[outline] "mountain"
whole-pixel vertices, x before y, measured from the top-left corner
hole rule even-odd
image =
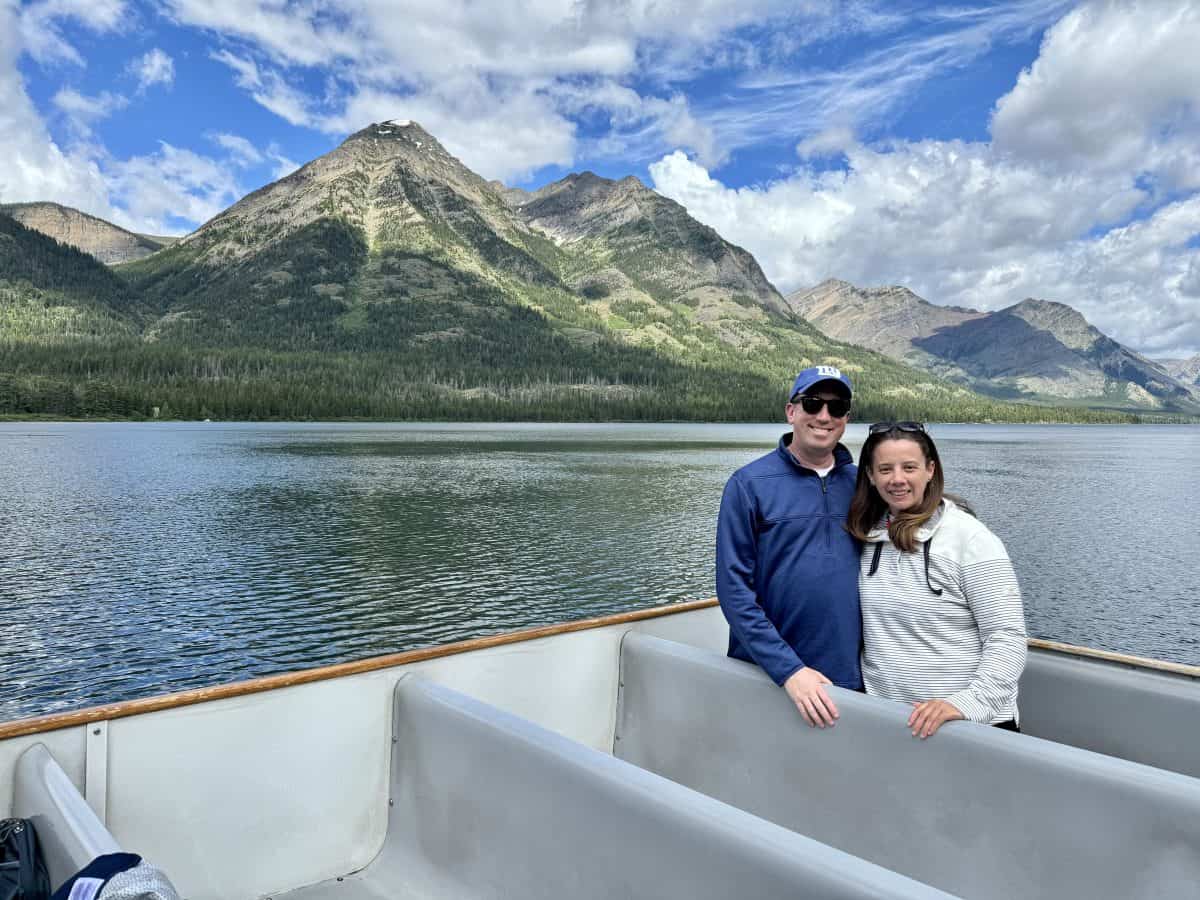
[[[141,327],[141,310],[136,295],[123,280],[91,256],[25,226],[10,216],[0,213],[0,331],[5,339],[44,343],[105,340],[117,337],[127,338],[139,334]]]
[[[856,383],[856,416],[946,419],[1080,419],[1091,413],[1015,406],[990,399],[875,353],[828,337],[791,311],[752,256],[633,178],[612,180],[581,172],[529,193],[479,178],[416,123],[391,121],[371,125],[293,173],[248,195],[185,238],[149,256],[113,267],[120,289],[105,303],[127,330],[106,341],[47,340],[37,343],[0,334],[0,373],[33,399],[20,408],[64,415],[148,415],[223,418],[366,417],[400,419],[504,419],[780,420],[786,387],[797,369],[813,364],[839,365]],[[13,409],[0,391],[0,414]]]
[[[4,205],[0,205],[0,213],[5,213],[30,228],[91,255],[103,263],[110,265],[143,258],[155,252],[175,239],[135,234],[106,221],[71,208],[48,202],[35,202]]]
[[[368,393],[402,380],[409,401],[426,407],[480,400],[494,418],[500,409],[585,401],[586,415],[695,418],[777,417],[782,387],[804,363],[832,361],[865,376],[877,403],[911,403],[930,410],[939,404],[975,402],[968,391],[913,374],[885,358],[830,340],[793,314],[751,256],[633,178],[614,181],[586,173],[571,175],[534,193],[508,189],[468,170],[415,122],[383,122],[351,135],[339,148],[241,200],[175,245],[119,270],[158,315],[147,331],[158,343],[295,353],[354,353]]]
[[[724,241],[713,229],[694,220],[682,206],[645,187],[637,178],[630,176],[616,182],[586,172],[570,175],[531,194],[514,205],[526,223],[574,253],[578,264],[566,266],[569,285],[586,296],[653,305],[657,303],[682,303],[697,310],[701,320],[713,321],[724,315],[743,317],[727,305],[730,301],[744,309],[761,308],[787,317],[788,307],[749,252]]]
[[[1188,385],[1200,388],[1200,354],[1190,358],[1180,359],[1160,359],[1155,361],[1160,365],[1173,377]]]
[[[1093,327],[1078,312],[1065,304],[1029,298],[1002,310],[987,313],[958,307],[937,307],[903,287],[863,289],[842,281],[831,280],[787,297],[790,308],[832,337],[860,344],[927,371],[970,385],[973,389],[1001,397],[1107,406],[1193,410],[1200,402],[1200,394],[1175,378],[1161,365],[1122,346]]]
[[[127,267],[130,278],[161,302],[165,329],[197,331],[206,339],[229,332],[227,321],[240,323],[234,332],[288,333],[300,318],[306,323],[295,344],[359,345],[352,333],[371,325],[376,338],[391,332],[397,342],[426,339],[454,327],[475,335],[491,327],[497,302],[538,311],[555,331],[577,343],[593,342],[609,333],[626,345],[659,346],[681,338],[679,325],[699,324],[730,346],[760,345],[764,337],[748,332],[743,322],[765,322],[771,314],[793,318],[752,257],[632,178],[616,183],[587,173],[568,177],[533,194],[505,189],[472,173],[415,123],[381,123],[352,135],[340,148],[247,197],[144,265]],[[403,321],[391,321],[396,301],[407,304]],[[427,316],[413,319],[412,301],[420,301]]]

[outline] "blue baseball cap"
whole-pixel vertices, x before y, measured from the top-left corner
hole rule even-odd
[[[825,383],[824,388],[843,395],[848,399],[852,397],[852,388],[850,380],[837,367],[826,365],[821,365],[803,369],[796,377],[788,400],[793,400],[798,395],[808,393],[814,386]]]

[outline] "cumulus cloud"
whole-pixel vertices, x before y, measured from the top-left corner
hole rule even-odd
[[[139,90],[144,91],[150,87],[159,84],[168,86],[173,83],[175,75],[174,61],[168,54],[159,48],[154,48],[131,62],[128,70],[137,78]]]
[[[234,71],[236,82],[259,103],[289,122],[339,134],[381,118],[406,117],[419,120],[463,160],[490,178],[518,179],[545,165],[568,165],[581,148],[573,115],[583,110],[607,120],[608,139],[585,145],[591,153],[651,160],[666,149],[684,148],[711,166],[728,158],[714,131],[670,81],[692,77],[702,66],[730,62],[744,42],[730,31],[744,26],[767,30],[772,22],[787,22],[799,32],[839,16],[837,5],[818,0],[800,4],[769,0],[629,0],[619,3],[578,3],[556,0],[528,5],[498,4],[482,15],[472,0],[410,0],[401,6],[381,0],[343,0],[319,6],[264,0],[169,0],[168,9],[178,23],[205,28],[238,45],[212,54]],[[322,96],[296,88],[295,72],[326,71],[332,78]],[[630,86],[635,76],[644,86]]]
[[[997,102],[991,128],[997,148],[1021,158],[1055,162],[1066,168],[1085,168],[1092,172],[1151,172],[1167,190],[1200,188],[1200,52],[1200,5],[1166,0],[1131,2],[1094,2],[1073,10],[1046,33],[1037,62],[1020,76],[1013,90]]]
[[[726,187],[682,153],[670,154],[651,166],[654,187],[757,257],[769,276],[785,294],[835,276],[863,285],[902,284],[935,303],[996,310],[1030,296],[1070,303],[1115,339],[1152,353],[1178,348],[1200,348],[1200,303],[1179,288],[1196,256],[1186,244],[1200,229],[1200,197],[1162,208],[1146,218],[1120,226],[1145,198],[1128,177],[1064,171],[1005,158],[988,144],[927,141],[875,149],[860,147],[849,150],[847,171],[802,168],[796,175],[766,185],[736,189]]]
[[[105,91],[93,96],[84,95],[73,89],[65,88],[59,90],[52,99],[52,103],[64,114],[74,130],[81,135],[89,134],[93,124],[108,117],[118,110],[128,106],[128,99],[124,96]]]
[[[929,141],[858,144],[851,129],[834,126],[802,140],[796,148],[802,163],[793,174],[770,183],[736,189],[724,185],[700,161],[681,153],[668,154],[650,167],[655,187],[758,257],[768,275],[785,293],[835,276],[865,285],[904,284],[933,302],[996,310],[1030,296],[1070,303],[1116,339],[1152,355],[1186,355],[1200,351],[1200,265],[1196,243],[1200,230],[1200,86],[1200,9],[1187,2],[1118,3],[1101,0],[1074,9],[1046,32],[1038,58],[994,108],[991,142]],[[829,171],[807,161],[845,153],[846,168]]]
[[[19,38],[24,51],[40,63],[66,62],[81,66],[85,64],[83,58],[61,33],[61,22],[73,21],[96,33],[112,32],[128,19],[125,0],[38,0],[22,7],[14,0],[4,0],[3,6],[10,7],[16,19],[7,25]]]
[[[113,210],[113,221],[135,230],[154,233],[171,233],[177,230],[176,219],[201,223],[211,218],[241,196],[241,189],[226,167],[213,159],[161,141],[157,152],[124,160],[113,160],[106,166],[105,173],[112,192],[121,204]]]
[[[180,220],[200,223],[242,194],[226,167],[209,158],[164,143],[153,153],[119,161],[89,139],[91,125],[126,105],[127,98],[105,91],[89,95],[67,87],[58,91],[50,102],[70,121],[79,140],[66,148],[53,139],[28,93],[17,65],[24,53],[43,61],[81,63],[81,56],[64,38],[58,24],[67,18],[98,32],[118,26],[124,5],[103,0],[79,4],[71,0],[53,0],[20,8],[9,0],[0,0],[0,134],[4,135],[5,164],[0,167],[0,202],[52,200],[85,211],[139,232],[177,233]],[[42,29],[31,44],[27,43],[31,22]]]
[[[14,3],[0,1],[0,134],[4,135],[4,165],[0,167],[0,201],[53,200],[69,204],[98,214],[108,210],[106,185],[98,166],[89,159],[66,152],[52,139],[28,95],[17,66],[17,60],[23,51],[22,30],[19,26],[19,11]]]
[[[858,145],[853,128],[846,126],[835,126],[826,129],[803,140],[796,147],[797,155],[804,159],[823,158],[842,154]]]
[[[1185,271],[1179,281],[1178,288],[1181,295],[1190,298],[1200,298],[1200,255],[1191,259]]]

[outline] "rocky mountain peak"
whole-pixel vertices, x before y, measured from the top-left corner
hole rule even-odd
[[[1099,340],[1104,339],[1104,335],[1088,323],[1082,314],[1066,304],[1030,297],[1004,309],[1000,313],[1016,316],[1035,328],[1049,332],[1064,345],[1075,350],[1089,350]]]
[[[835,306],[844,313],[847,309],[866,309],[876,316],[886,312],[909,311],[917,307],[933,306],[907,288],[899,285],[871,288],[860,288],[849,282],[834,278],[828,278],[811,288],[795,292],[786,299],[790,307],[805,318],[818,319]]]
[[[374,123],[352,134],[332,153],[320,158],[314,162],[339,154],[350,154],[360,158],[361,162],[373,167],[391,163],[403,163],[421,169],[426,167],[454,168],[460,176],[465,173],[477,178],[435,138],[415,122],[408,120],[390,120],[382,123]]]
[[[845,293],[858,290],[854,285],[846,281],[831,277],[824,280],[806,291],[800,291],[796,293],[827,293],[833,291]]]
[[[348,137],[338,148],[308,163],[290,175],[252,193],[189,236],[188,244],[204,246],[214,262],[227,258],[241,258],[322,219],[336,218],[363,232],[369,246],[393,240],[401,229],[453,226],[451,220],[463,217],[480,219],[485,229],[503,235],[519,225],[503,193],[466,167],[415,121],[390,120],[366,126]]]
[[[110,265],[143,258],[162,248],[165,242],[130,232],[105,220],[53,202],[31,202],[0,206],[0,213],[7,214],[25,226],[91,255],[103,263]]]

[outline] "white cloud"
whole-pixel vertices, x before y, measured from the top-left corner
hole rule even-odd
[[[4,163],[0,168],[0,201],[54,200],[99,214],[108,209],[106,185],[98,166],[88,159],[67,153],[53,141],[28,95],[17,67],[18,58],[23,50],[16,3],[0,2],[0,135],[4,135]]]
[[[571,119],[598,115],[607,120],[608,127],[602,136],[587,142],[584,151],[589,156],[617,158],[627,161],[654,159],[665,147],[689,150],[706,166],[718,166],[726,159],[717,146],[711,128],[694,116],[686,96],[678,92],[669,98],[645,96],[613,79],[599,79],[556,84],[546,90],[556,112]]]
[[[52,102],[67,118],[73,129],[78,134],[85,136],[89,134],[93,124],[108,117],[118,110],[128,106],[128,100],[124,96],[105,91],[93,96],[84,95],[73,89],[63,87],[53,96]]]
[[[729,189],[681,153],[670,154],[650,167],[655,188],[686,206],[693,215],[756,255],[768,276],[786,293],[835,276],[863,285],[904,284],[931,301],[993,310],[1032,296],[1071,303],[1103,331],[1136,348],[1156,353],[1170,347],[1200,348],[1200,303],[1179,289],[1196,255],[1186,242],[1200,230],[1200,197],[1162,209],[1146,219],[1092,238],[1093,231],[1124,221],[1144,198],[1128,177],[1065,172],[1004,157],[987,144],[922,142],[877,149],[858,147],[848,151],[848,172],[802,168],[796,175],[761,187]]]
[[[846,126],[835,126],[829,128],[801,141],[796,148],[797,155],[804,159],[822,158],[839,155],[857,146],[857,140],[853,128]]]
[[[730,64],[736,56],[755,56],[758,51],[729,31],[742,25],[769,31],[772,22],[784,23],[795,34],[822,29],[845,15],[838,4],[817,0],[800,4],[778,0],[633,0],[580,3],[570,0],[490,5],[484,15],[473,0],[411,0],[402,4],[377,0],[342,0],[320,5],[264,0],[170,0],[167,6],[176,22],[212,30],[227,42],[213,57],[233,69],[236,82],[259,103],[288,122],[338,134],[359,129],[374,119],[401,116],[419,120],[461,158],[490,177],[519,178],[545,165],[569,165],[579,148],[572,112],[586,108],[610,121],[610,139],[586,147],[597,154],[651,160],[664,151],[682,147],[709,164],[721,163],[728,154],[711,127],[669,83],[713,64]],[[301,89],[298,73],[328,72],[332,83],[323,96]],[[630,84],[634,75],[657,86],[635,90]]]
[[[20,9],[10,0],[0,0],[0,135],[4,135],[4,165],[0,167],[0,202],[51,200],[91,213],[136,231],[171,233],[179,231],[175,216],[199,223],[242,194],[223,164],[164,143],[154,154],[116,161],[102,148],[84,139],[65,150],[51,135],[29,96],[17,65],[22,54],[36,52],[41,60],[83,62],[75,49],[66,43],[56,25],[67,16],[94,30],[110,29],[119,24],[122,4],[99,0],[87,3],[55,0]],[[127,99],[109,92],[87,95],[66,87],[55,94],[51,103],[70,119],[79,134],[86,139],[89,126],[125,105]],[[48,30],[30,47],[25,44],[30,21]]]
[[[1179,281],[1178,290],[1182,296],[1192,298],[1200,298],[1200,254],[1192,258]]]
[[[310,100],[302,92],[291,86],[279,72],[269,69],[261,69],[253,59],[239,57],[228,51],[223,50],[212,54],[212,58],[230,67],[235,73],[236,84],[249,92],[256,102],[293,125],[314,125],[314,118],[308,108]]]
[[[828,68],[809,63],[805,57],[749,69],[734,80],[732,98],[705,113],[720,145],[730,151],[760,143],[765,137],[794,136],[802,147],[821,146],[833,133],[882,129],[909,104],[923,86],[948,73],[962,70],[1000,43],[1023,39],[1055,21],[1069,5],[1069,0],[1019,0],[986,6],[919,9],[903,16],[869,11],[857,17],[853,8],[833,22],[850,34],[906,27],[910,30],[882,44],[871,42],[861,56]]]
[[[159,48],[154,48],[131,62],[128,69],[138,80],[139,90],[144,91],[150,87],[159,84],[168,86],[173,83],[175,75],[174,61],[171,56]]]
[[[20,35],[22,48],[36,60],[43,63],[66,61],[83,67],[84,61],[78,52],[61,34],[60,22],[72,20],[97,33],[111,32],[130,19],[124,0],[37,0],[22,7],[13,0],[5,0],[5,5],[16,11],[19,6],[19,16],[7,26]]]
[[[698,161],[674,152],[650,167],[655,187],[758,257],[769,277],[786,292],[835,276],[866,285],[903,283],[933,302],[996,309],[1030,296],[1070,303],[1107,334],[1150,355],[1189,355],[1200,350],[1200,193],[1200,9],[1188,2],[1098,2],[1076,8],[1046,32],[1038,59],[995,106],[992,143],[921,141],[864,146],[854,141],[854,109],[902,96],[885,82],[926,58],[936,60],[940,38],[920,38],[905,51],[812,85],[789,84],[788,104],[809,101],[813,129],[838,113],[845,121],[814,132],[796,146],[802,161],[845,153],[847,169],[830,171],[803,163],[793,175],[768,184],[731,190]],[[764,110],[756,107],[738,119],[716,120],[718,134],[734,120],[741,127],[757,126]],[[771,91],[780,85],[766,77],[759,87]],[[767,118],[794,109],[784,103]],[[956,54],[973,52],[969,46],[946,51]]]
[[[111,161],[104,170],[112,192],[119,204],[112,213],[113,220],[132,230],[161,234],[176,231],[175,218],[201,223],[211,218],[241,196],[241,189],[226,167],[215,160],[161,141],[157,153],[121,161]]]
[[[265,150],[260,150],[249,140],[241,136],[228,133],[214,133],[207,137],[228,152],[228,163],[239,168],[249,168],[267,163],[271,164],[272,178],[277,180],[287,176],[298,169],[300,165],[285,155],[278,143],[272,141]]]
[[[256,165],[264,161],[264,155],[247,139],[237,135],[226,133],[218,133],[211,136],[213,141],[229,152],[231,160],[237,165],[242,166]]]
[[[294,161],[283,155],[283,152],[277,144],[271,144],[265,153],[270,157],[271,162],[275,162],[275,167],[271,171],[271,177],[277,181],[288,176],[300,168],[300,163]]]
[[[997,102],[991,129],[998,149],[1026,159],[1053,161],[1058,165],[1105,172],[1148,172],[1167,190],[1200,188],[1200,17],[1200,6],[1186,0],[1106,1],[1076,8],[1046,33],[1038,60],[1022,74],[1013,90]]]

